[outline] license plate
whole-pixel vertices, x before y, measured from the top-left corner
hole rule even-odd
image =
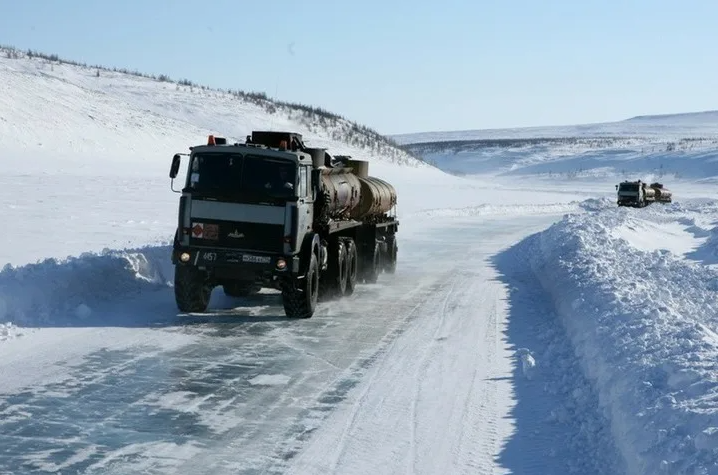
[[[269,256],[265,256],[253,255],[244,254],[242,257],[242,262],[257,263],[266,264],[270,263],[271,259]]]

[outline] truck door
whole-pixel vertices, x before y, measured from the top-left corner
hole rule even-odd
[[[312,189],[310,181],[311,177],[307,166],[300,165],[298,172],[298,197],[296,211],[296,215],[297,223],[296,228],[297,236],[296,241],[298,250],[302,243],[305,235],[312,230],[313,214],[313,208],[314,198],[312,194]]]

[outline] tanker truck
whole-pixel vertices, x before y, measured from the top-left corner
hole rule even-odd
[[[302,135],[294,132],[253,131],[243,143],[229,144],[226,138],[210,135],[206,144],[189,147],[190,153],[178,153],[173,156],[169,173],[172,190],[179,194],[178,219],[171,255],[174,268],[174,293],[177,306],[182,313],[199,313],[207,311],[212,290],[220,285],[230,297],[245,297],[256,293],[264,287],[280,290],[286,317],[309,318],[313,316],[319,299],[336,299],[353,294],[357,284],[375,283],[381,273],[393,274],[396,268],[398,249],[396,235],[399,223],[396,217],[397,193],[390,183],[368,174],[368,163],[348,156],[333,156],[325,149],[305,146]],[[183,156],[188,157],[187,173],[181,190],[174,187]]]
[[[668,203],[672,203],[672,193],[661,184],[657,182],[649,184],[640,180],[635,181],[624,181],[616,185],[617,195],[617,206],[644,207],[655,202]]]

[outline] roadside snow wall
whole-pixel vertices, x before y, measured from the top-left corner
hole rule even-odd
[[[640,215],[641,219],[690,223],[686,213],[677,206],[656,207],[652,209],[634,210],[615,208],[568,216],[543,232],[531,236],[517,246],[517,250],[527,261],[544,289],[549,292],[586,375],[597,388],[600,404],[611,422],[613,435],[631,474],[718,474],[718,304],[718,273],[707,266],[664,250],[647,251],[634,247],[614,230],[628,225]],[[658,233],[654,239],[665,239]]]
[[[92,310],[92,306],[104,302],[116,302],[145,290],[169,285],[173,276],[172,272],[169,246],[158,246],[124,251],[105,251],[98,254],[90,253],[62,260],[49,259],[38,263],[17,267],[6,266],[0,273],[0,323],[10,323],[20,326],[40,326],[48,324],[61,325],[70,318],[86,318]]]

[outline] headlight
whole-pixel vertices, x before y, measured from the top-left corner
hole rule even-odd
[[[179,257],[181,261],[186,263],[187,262],[189,261],[191,257],[189,253],[185,252],[182,252]]]
[[[276,262],[276,268],[279,270],[284,270],[287,266],[286,260],[282,258],[279,258]]]

